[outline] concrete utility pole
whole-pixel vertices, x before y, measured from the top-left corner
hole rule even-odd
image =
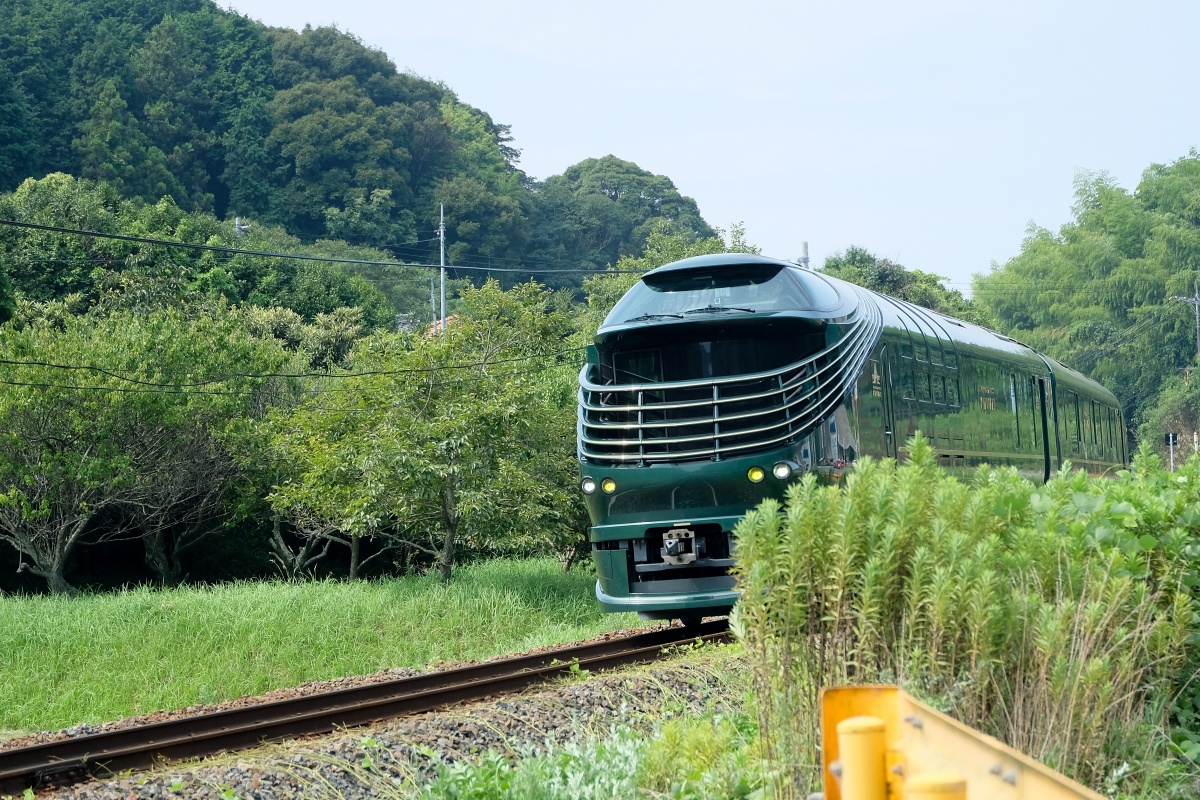
[[[440,204],[440,222],[438,231],[440,246],[440,265],[441,293],[441,330],[445,331],[446,319],[445,284],[446,277],[445,266],[445,236],[444,213],[444,204]]]
[[[1196,333],[1197,361],[1200,362],[1200,280],[1194,283],[1194,296],[1190,297],[1174,296],[1170,299],[1187,303],[1193,307],[1196,317]]]

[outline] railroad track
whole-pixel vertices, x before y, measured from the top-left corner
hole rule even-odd
[[[0,794],[20,795],[26,788],[39,789],[135,769],[145,769],[169,761],[206,756],[288,738],[318,734],[517,691],[578,669],[597,670],[658,659],[667,647],[697,640],[720,641],[728,637],[727,624],[723,619],[692,628],[669,628],[593,644],[573,645],[538,654],[515,657],[401,679],[72,738],[0,752]]]

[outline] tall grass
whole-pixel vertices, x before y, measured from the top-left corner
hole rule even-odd
[[[1166,751],[1167,710],[1194,663],[1188,639],[1197,633],[1192,595],[1200,553],[1200,464],[1169,478],[1150,461],[1110,482],[1064,471],[1044,487],[1035,487],[1010,470],[980,469],[968,483],[939,470],[927,442],[918,437],[910,443],[911,463],[863,460],[841,486],[821,486],[811,474],[790,488],[784,506],[767,501],[739,524],[736,574],[743,594],[733,620],[754,672],[760,732],[765,751],[785,772],[775,788],[778,797],[802,796],[819,781],[815,757],[819,689],[829,685],[897,680],[919,695],[932,698],[969,724],[991,733],[1097,789],[1120,771],[1126,788],[1144,787],[1155,779],[1153,759]]]
[[[603,615],[593,597],[594,577],[564,572],[554,560],[513,561],[497,560],[461,568],[450,585],[433,576],[374,582],[330,582],[310,584],[257,583],[165,590],[145,589],[72,599],[61,597],[3,597],[0,607],[0,730],[41,730],[226,699],[316,680],[447,660],[476,659],[585,637],[635,624],[633,615]]]

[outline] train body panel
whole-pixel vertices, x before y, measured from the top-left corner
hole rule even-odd
[[[859,456],[907,458],[906,441],[919,430],[930,441],[942,466],[964,470],[984,463],[1013,466],[1032,479],[1044,480],[1067,459],[1097,474],[1126,460],[1124,428],[1116,398],[1093,381],[1005,336],[784,262],[753,256],[731,254],[687,259],[649,272],[615,307],[599,330],[581,375],[578,437],[583,489],[592,525],[588,532],[598,570],[597,596],[606,610],[637,610],[648,616],[668,617],[728,609],[738,597],[730,575],[735,522],[766,497],[781,498],[788,482],[811,470],[837,477]]]

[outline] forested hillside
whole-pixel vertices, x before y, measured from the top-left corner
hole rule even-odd
[[[974,299],[993,315],[999,329],[1075,367],[1111,388],[1123,402],[1127,419],[1143,439],[1160,447],[1165,432],[1176,432],[1190,444],[1200,406],[1200,376],[1193,374],[1198,355],[1196,318],[1191,306],[1174,298],[1196,296],[1200,279],[1200,153],[1195,151],[1169,165],[1150,165],[1134,192],[1121,188],[1106,174],[1083,174],[1077,179],[1074,219],[1058,232],[1032,226],[1018,256],[974,281]]]
[[[104,182],[119,196],[155,204],[166,194],[183,210],[277,225],[306,242],[325,237],[385,249],[404,260],[432,261],[439,204],[445,203],[451,263],[513,267],[603,267],[625,254],[636,254],[650,229],[664,219],[692,237],[713,235],[691,199],[681,196],[670,180],[612,156],[585,160],[541,184],[522,173],[508,127],[461,101],[446,85],[398,71],[386,55],[333,28],[271,29],[203,0],[13,0],[0,5],[0,191],[12,191],[26,178],[59,172]]]
[[[448,86],[397,70],[384,54],[333,28],[273,30],[203,0],[17,0],[0,5],[0,221],[0,360],[0,588],[62,592],[147,581],[171,584],[252,576],[403,573],[495,553],[555,552],[569,563],[582,539],[582,508],[574,492],[572,384],[587,328],[629,276],[599,278],[591,305],[580,308],[585,274],[617,263],[645,269],[678,252],[712,252],[745,245],[721,240],[671,181],[612,155],[584,160],[541,183],[522,173],[508,127],[459,100]],[[437,263],[435,229],[444,203],[453,323],[443,336],[427,337],[435,272],[411,265]],[[486,281],[486,268],[503,270],[504,285]],[[550,270],[537,285],[520,271]]]

